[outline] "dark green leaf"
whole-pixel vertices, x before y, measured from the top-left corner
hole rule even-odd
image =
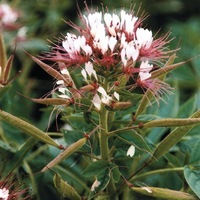
[[[84,175],[88,177],[92,176],[96,176],[101,173],[101,171],[105,170],[105,169],[109,168],[109,166],[108,162],[101,160],[103,161],[97,161],[90,164],[82,173]]]
[[[125,130],[115,135],[117,136],[123,140],[127,143],[129,144],[133,144],[134,146],[140,150],[142,150],[146,152],[150,153],[151,151],[149,147],[146,142],[141,135],[140,135],[134,130]]]

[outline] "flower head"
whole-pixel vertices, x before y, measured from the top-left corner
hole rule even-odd
[[[0,199],[3,200],[14,200],[21,199],[25,200],[26,199],[30,199],[30,197],[27,192],[28,192],[27,189],[22,189],[22,187],[16,180],[16,178],[14,178],[13,174],[9,174],[6,178],[0,181]]]
[[[79,98],[83,97],[89,99],[98,110],[101,104],[110,105],[113,101],[118,102],[120,98],[116,99],[113,95],[121,89],[133,89],[137,87],[142,87],[143,89],[150,89],[157,96],[161,95],[169,90],[165,89],[168,85],[158,80],[151,79],[151,72],[161,67],[160,65],[169,57],[172,52],[168,50],[166,46],[170,41],[168,39],[169,33],[157,39],[154,38],[151,30],[142,27],[143,18],[134,15],[133,10],[129,13],[122,9],[119,14],[115,12],[111,13],[105,12],[104,11],[92,12],[91,13],[87,6],[88,15],[79,14],[83,25],[80,27],[71,22],[66,23],[79,32],[79,34],[69,33],[61,40],[60,45],[56,45],[52,48],[52,52],[46,54],[42,59],[54,61],[58,63],[58,69],[62,75],[62,70],[66,70],[70,73],[77,73],[82,76],[83,83],[80,87],[70,88],[65,89],[61,88],[58,90],[63,94],[59,97],[67,98],[69,93],[71,95],[75,94]],[[123,88],[117,88],[115,84],[116,80],[120,82],[122,76],[126,76],[127,80]],[[108,87],[105,88],[105,79],[109,80]]]

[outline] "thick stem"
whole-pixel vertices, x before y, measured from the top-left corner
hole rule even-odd
[[[109,117],[109,112],[102,103],[101,108],[99,115],[100,133],[99,137],[100,143],[100,149],[102,161],[103,160],[110,162],[110,158],[108,140],[108,133],[109,129],[108,127]],[[119,198],[115,197],[116,191],[115,184],[113,180],[112,175],[109,183],[107,187],[107,191],[110,197],[109,199],[116,200]],[[107,90],[108,84],[106,80],[104,83],[104,88],[106,91],[107,93]]]
[[[100,139],[100,142],[101,156],[103,160],[109,160],[109,156],[108,139],[108,123],[107,125],[108,119],[108,112],[102,104],[100,114],[100,137],[99,135]]]

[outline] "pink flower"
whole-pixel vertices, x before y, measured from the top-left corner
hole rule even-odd
[[[0,29],[11,30],[13,30],[19,28],[19,26],[16,22],[20,15],[19,16],[19,12],[18,12],[12,8],[7,4],[3,3],[5,4],[0,4]]]
[[[158,79],[151,79],[151,72],[159,68],[162,63],[168,58],[173,51],[169,51],[166,46],[170,41],[169,39],[168,41],[169,33],[157,39],[154,38],[151,30],[142,28],[142,22],[144,19],[134,15],[132,11],[129,13],[122,9],[118,16],[116,12],[110,13],[100,11],[91,13],[87,6],[88,15],[79,14],[82,22],[82,26],[78,26],[71,22],[67,22],[67,24],[79,32],[79,34],[67,33],[65,37],[58,42],[62,45],[56,45],[52,48],[52,52],[46,54],[42,59],[46,60],[50,60],[58,63],[58,69],[61,74],[64,69],[69,71],[69,73],[73,72],[75,68],[77,73],[80,69],[80,74],[85,84],[78,88],[75,88],[80,95],[75,97],[80,97],[89,98],[95,107],[99,110],[102,103],[108,105],[113,101],[114,94],[117,88],[115,85],[116,80],[120,82],[122,76],[126,75],[127,79],[126,85],[122,89],[126,89],[133,90],[137,87],[142,87],[144,90],[149,89],[156,96],[162,96],[163,94],[168,92],[169,86]],[[60,97],[68,98],[68,94],[73,95],[72,88],[58,90],[63,94]],[[109,88],[104,88],[104,78],[109,76]],[[106,92],[102,92],[102,87]]]

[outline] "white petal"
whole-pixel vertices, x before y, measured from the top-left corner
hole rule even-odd
[[[109,44],[108,44],[111,51],[113,52],[114,48],[117,43],[117,41],[116,37],[112,37],[114,36],[110,37],[109,42]]]
[[[87,80],[87,75],[85,69],[83,69],[82,68],[81,73],[85,80]]]
[[[149,29],[138,28],[136,31],[136,36],[138,44],[139,49],[140,48],[144,47],[145,48],[149,48],[151,46],[153,39],[152,35],[152,31],[148,30]]]
[[[59,85],[63,85],[64,83],[64,81],[63,80],[60,80],[56,81],[56,84]]]
[[[9,190],[5,188],[1,189],[0,190],[0,198],[4,200],[7,200],[9,196]]]
[[[93,98],[92,102],[97,109],[100,110],[101,106],[101,100],[98,94],[95,94]]]
[[[119,102],[119,93],[115,92],[114,91],[114,96]]]
[[[95,180],[95,181],[91,187],[91,190],[92,192],[96,190],[94,189],[100,185],[100,182],[97,180]]]
[[[127,156],[133,157],[135,153],[135,146],[131,145],[128,150],[127,152]]]
[[[61,74],[64,74],[69,76],[70,75],[68,70],[66,68],[61,70]]]

